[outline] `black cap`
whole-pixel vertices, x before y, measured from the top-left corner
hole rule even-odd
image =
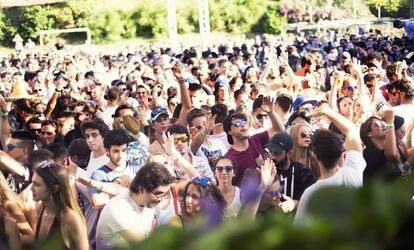
[[[293,141],[291,137],[291,136],[284,132],[282,132],[275,134],[269,141],[269,145],[268,143],[265,147],[272,153],[279,153],[284,151],[288,151],[292,149],[293,147]]]

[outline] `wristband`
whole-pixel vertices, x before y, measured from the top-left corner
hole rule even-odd
[[[388,123],[390,124],[386,124],[385,128],[388,130],[391,130],[395,128],[393,123]]]
[[[182,84],[186,82],[186,80],[184,79],[182,79],[177,81],[179,82],[177,83]]]
[[[1,112],[0,110],[0,117],[2,117],[3,118],[8,116],[8,112]]]
[[[57,93],[61,93],[61,90],[58,90],[56,87],[54,92]]]
[[[325,115],[325,114],[327,110],[327,108],[325,107],[321,109],[320,112],[320,116]]]

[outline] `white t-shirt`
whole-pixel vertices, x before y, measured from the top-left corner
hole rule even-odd
[[[212,140],[220,140],[224,145],[227,149],[228,151],[231,147],[231,143],[230,145],[227,138],[227,136],[226,132],[223,131],[222,133],[218,134],[209,135],[209,138]]]
[[[228,149],[221,140],[217,139],[213,139],[209,138],[208,143],[203,143],[200,147],[196,154],[196,156],[202,157],[206,159],[208,162],[208,158],[213,156],[218,157],[218,158],[223,156],[227,153]]]
[[[113,107],[109,107],[102,112],[98,114],[98,117],[102,119],[109,128],[111,131],[113,128],[113,115],[114,115],[117,108],[117,106]]]
[[[334,175],[328,178],[319,180],[305,190],[301,197],[297,211],[294,220],[294,224],[302,224],[307,221],[310,217],[307,206],[309,201],[315,192],[322,188],[332,186],[338,186],[353,187],[357,188],[363,186],[363,172],[366,166],[366,163],[363,157],[362,152],[352,151],[347,151],[345,161],[343,167],[338,170]]]
[[[404,118],[404,123],[406,127],[413,121],[414,117],[414,104],[401,104],[403,105],[396,106],[392,108],[395,112],[395,114]]]
[[[130,244],[121,236],[120,232],[128,229],[147,237],[148,237],[155,227],[156,225],[156,217],[155,210],[137,205],[131,197],[129,189],[114,197],[103,209],[100,218],[98,222],[96,238],[97,244],[97,250],[102,249],[127,248]]]

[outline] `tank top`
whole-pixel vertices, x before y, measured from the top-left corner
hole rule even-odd
[[[57,247],[59,247],[55,249],[70,249],[65,244],[60,228],[60,224],[57,214],[55,217],[53,221],[46,240],[42,242],[39,238],[39,232],[41,225],[42,220],[45,207],[43,207],[40,214],[39,218],[37,222],[36,231],[34,241],[36,245],[42,248],[46,245],[50,245],[48,241],[53,241],[52,246]]]

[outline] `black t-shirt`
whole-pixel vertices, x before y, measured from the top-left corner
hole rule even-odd
[[[363,174],[364,182],[368,179],[376,178],[380,178],[386,180],[392,180],[397,178],[402,175],[398,167],[398,162],[393,162],[387,159],[383,150],[378,149],[378,148],[371,144],[365,148],[363,152],[363,156],[365,160],[367,165],[365,169]]]
[[[283,193],[288,196],[295,200],[299,200],[305,189],[311,185],[316,182],[316,178],[313,175],[311,169],[300,163],[295,161],[291,161],[289,168],[286,170],[277,169],[279,177],[281,188],[283,188]]]

